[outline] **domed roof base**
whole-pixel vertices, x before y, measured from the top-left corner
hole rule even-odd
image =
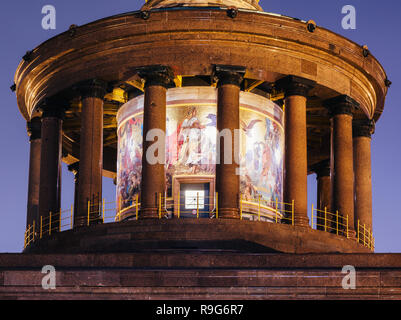
[[[117,223],[103,224],[58,233],[37,241],[25,249],[25,253],[86,253],[149,252],[227,252],[250,253],[270,253],[274,252],[289,253],[372,253],[369,249],[350,239],[325,232],[306,228],[274,223],[235,220],[211,219],[175,219],[169,220],[164,219],[160,220],[149,220],[129,221]]]
[[[262,11],[262,8],[258,4],[260,0],[148,0],[142,9],[145,10],[160,8],[175,7],[191,6],[210,7],[216,6],[225,7],[235,7],[241,9],[245,9]]]

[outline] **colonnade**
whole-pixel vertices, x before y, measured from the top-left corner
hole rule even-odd
[[[358,220],[371,229],[372,225],[372,197],[370,151],[371,135],[374,130],[374,124],[368,120],[353,120],[353,111],[359,106],[354,100],[347,96],[342,95],[323,102],[329,111],[331,126],[331,154],[329,159],[312,168],[317,173],[318,185],[318,208],[328,207],[333,211],[339,211],[342,216],[348,215],[350,236],[355,237],[355,225]],[[55,100],[47,100],[42,106],[42,118],[34,118],[27,124],[30,135],[30,159],[27,225],[60,210],[61,170],[62,126],[66,106]],[[95,213],[99,208],[88,208],[88,202],[99,203],[102,197],[103,139],[103,99],[106,93],[106,82],[91,79],[77,86],[82,101],[80,149],[80,162],[68,167],[75,174],[75,188],[74,227],[86,226],[88,210]],[[307,200],[307,177],[308,173],[307,150],[307,124],[306,109],[308,92],[315,86],[315,82],[295,76],[288,76],[277,81],[275,86],[285,93],[285,161],[284,202],[290,203],[294,201],[294,222],[296,226],[309,227]],[[147,132],[153,129],[166,130],[166,91],[173,84],[174,76],[172,70],[166,66],[150,66],[137,69],[137,74],[145,81],[143,128],[144,132],[143,149],[140,219],[150,219],[159,218],[156,193],[165,193],[165,171],[163,163],[150,164],[146,159],[147,150],[154,143],[146,140]],[[239,105],[240,87],[247,68],[235,66],[215,66],[214,75],[217,82],[218,93],[217,104],[217,130],[227,129],[232,132],[232,144],[237,137],[233,132],[240,129]],[[238,172],[238,164],[234,161],[230,164],[219,161],[216,167],[216,190],[219,194],[219,219],[239,219],[240,182]],[[220,144],[219,157],[224,160],[224,145]],[[232,148],[232,159],[236,159],[235,148]]]

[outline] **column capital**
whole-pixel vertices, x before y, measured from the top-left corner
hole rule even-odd
[[[147,66],[136,68],[136,71],[139,77],[145,80],[145,88],[152,86],[162,86],[168,88],[175,87],[174,80],[174,74],[172,70],[169,66],[157,65],[153,65],[151,66]]]
[[[65,112],[68,107],[68,102],[64,100],[56,98],[48,98],[44,99],[39,108],[42,112],[42,118],[57,118],[61,120],[63,120],[65,115]]]
[[[319,179],[323,177],[329,177],[330,175],[330,160],[328,159],[315,164],[311,167],[311,170],[316,173],[317,177],[317,179]]]
[[[354,119],[353,122],[353,136],[354,138],[359,137],[366,137],[371,138],[372,134],[374,134],[375,130],[375,122],[374,120],[366,119]]]
[[[107,92],[107,86],[108,88],[107,82],[104,81],[99,79],[89,79],[91,80],[84,81],[76,85],[75,88],[80,93],[81,97],[82,100],[88,98],[96,98],[104,100],[103,99]]]
[[[353,111],[354,111],[359,108],[359,103],[350,97],[346,95],[341,95],[324,101],[323,104],[328,110],[331,118],[337,115],[341,115],[343,114],[353,116]]]
[[[79,171],[79,161],[76,162],[70,165],[68,165],[68,170],[74,174],[75,176],[78,175]]]
[[[294,96],[301,96],[306,97],[308,93],[316,84],[316,82],[311,80],[292,75],[289,75],[276,81],[276,87],[280,90],[284,91],[285,95],[285,97]]]
[[[76,162],[70,165],[67,166],[68,170],[74,174],[74,182],[77,183],[79,179],[79,161]]]
[[[27,122],[27,128],[28,136],[30,137],[30,141],[41,139],[41,118],[39,117],[34,117],[34,118]]]
[[[216,65],[215,64],[214,69],[213,77],[217,79],[217,83],[218,87],[223,86],[221,85],[231,84],[240,87],[241,84],[244,78],[246,71],[246,67],[241,66],[221,65]]]

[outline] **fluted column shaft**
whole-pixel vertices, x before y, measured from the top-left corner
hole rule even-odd
[[[306,109],[307,95],[310,89],[314,86],[315,82],[305,79],[293,76],[288,76],[278,81],[276,86],[285,92],[285,167],[284,190],[284,203],[292,203],[294,200],[294,224],[300,226],[309,227],[307,195],[307,138]]]
[[[239,140],[240,118],[240,87],[247,68],[234,66],[216,66],[215,73],[217,80],[218,93],[217,106],[217,129],[220,134],[217,138],[217,147],[218,145],[216,164],[216,190],[218,193],[218,210],[219,218],[226,219],[240,219],[239,204],[240,181],[239,162]],[[230,139],[230,141],[225,141],[225,139]],[[231,148],[227,148],[228,144]]]
[[[74,218],[74,226],[84,226],[88,225],[88,212],[89,214],[89,224],[95,223],[99,221],[100,211],[100,205],[102,198],[102,181],[103,159],[103,109],[104,103],[103,99],[106,93],[106,84],[100,80],[91,80],[79,85],[78,88],[81,94],[82,105],[81,120],[80,151],[79,173],[78,194],[78,204],[77,213]]]

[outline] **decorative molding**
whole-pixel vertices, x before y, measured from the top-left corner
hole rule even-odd
[[[317,179],[321,179],[319,178],[324,177],[330,176],[330,171],[331,173],[330,166],[330,159],[326,159],[328,160],[324,160],[316,164],[315,164],[311,167],[311,171],[315,172],[317,176]]]
[[[78,183],[79,179],[79,166],[80,162],[78,161],[70,165],[68,165],[68,170],[74,174],[74,182],[77,183]]]
[[[68,165],[68,170],[74,174],[75,175],[77,175],[79,172],[79,164],[80,162],[78,161],[70,165]]]
[[[65,112],[69,105],[68,106],[68,101],[64,100],[64,99],[52,97],[53,98],[45,98],[39,107],[39,110],[42,111],[42,119],[45,118],[58,118],[59,120],[63,120],[65,115]]]
[[[337,115],[344,115],[342,114],[353,116],[353,112],[357,109],[359,108],[359,103],[350,97],[346,95],[341,95],[334,98],[324,101],[323,104],[328,110],[331,118]]]
[[[41,139],[41,118],[39,117],[34,117],[36,118],[32,118],[31,121],[27,122],[27,131],[30,138],[30,141]]]
[[[160,8],[177,7],[234,7],[242,9],[254,10],[263,11],[263,10],[259,4],[259,0],[147,0],[145,5],[142,8],[142,10],[147,10]]]
[[[290,75],[276,81],[276,88],[277,88],[285,93],[285,97],[294,96],[300,96],[307,97],[308,93],[316,84],[316,82],[311,80],[292,75]]]
[[[95,98],[102,99],[103,101],[105,94],[106,96],[108,86],[106,82],[102,80],[98,79],[93,79],[82,82],[75,86],[76,90],[79,91],[82,100],[86,99],[87,98]]]
[[[231,84],[240,87],[245,75],[246,71],[246,67],[241,66],[219,65],[215,65],[214,68],[214,72],[213,76],[217,81],[217,86],[219,87],[223,85]]]
[[[359,119],[353,121],[353,136],[354,138],[361,137],[366,137],[371,138],[372,134],[374,134],[375,130],[375,124],[374,120],[365,119],[363,120],[359,120]]]
[[[148,66],[140,67],[135,69],[138,75],[145,80],[145,88],[152,86],[162,86],[168,88],[175,87],[174,78],[174,74],[171,68],[167,66],[159,65]]]

